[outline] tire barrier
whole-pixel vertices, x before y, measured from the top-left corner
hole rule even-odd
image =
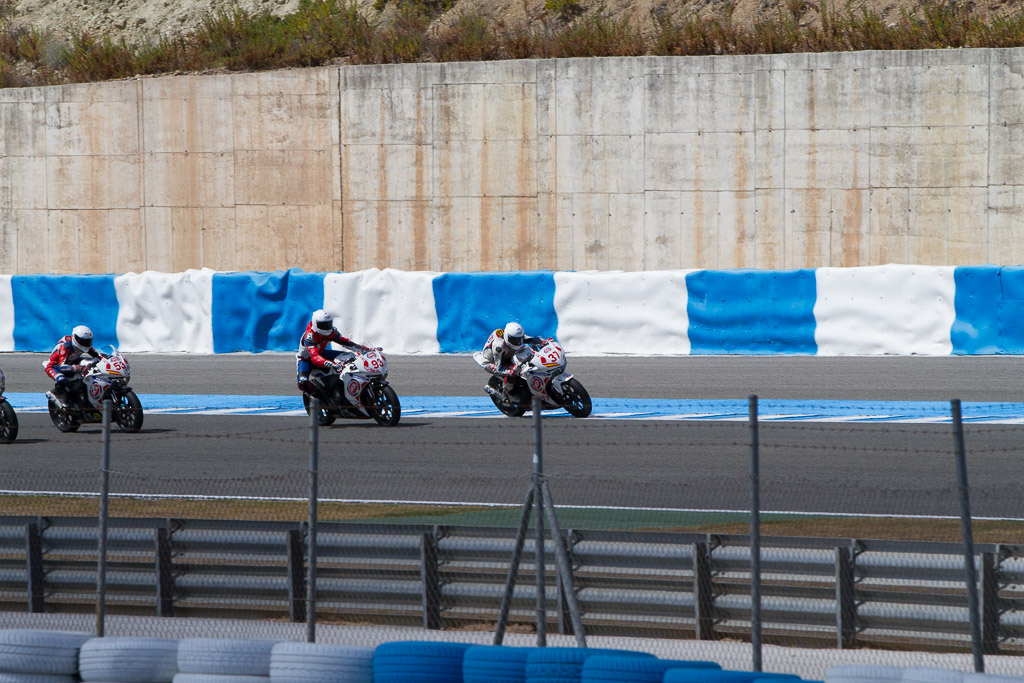
[[[526,662],[533,648],[523,647],[493,646],[473,646],[464,653],[462,674],[464,683],[526,683]]]
[[[465,653],[471,646],[467,644],[429,641],[401,641],[379,645],[375,650],[373,657],[373,683],[449,683],[462,680],[463,658]]]
[[[23,630],[0,630],[0,675],[15,674],[29,674],[55,676],[77,674],[79,669],[79,652],[81,647],[92,638],[91,634],[74,632]]]
[[[592,657],[606,655],[627,656],[654,659],[654,656],[647,653],[611,649],[589,648],[550,647],[537,649],[528,656],[526,670],[526,683],[580,683],[585,662]]]
[[[179,673],[174,676],[173,683],[267,683],[271,680],[269,676],[239,675],[213,674],[191,673]]]
[[[275,645],[271,653],[270,672],[270,681],[277,683],[373,683],[373,648],[342,645],[307,643],[283,642]]]
[[[336,326],[349,337],[400,354],[466,352],[477,350],[493,329],[515,318],[533,335],[558,337],[568,354],[616,354],[675,355],[698,354],[923,355],[1024,354],[1024,271],[1024,267],[888,265],[851,268],[711,271],[440,273],[374,269],[352,273],[307,273],[300,270],[219,273],[211,270],[113,275],[0,275],[0,343],[0,351],[45,351],[74,324],[89,323],[99,349],[112,344],[127,352],[183,352],[200,353],[292,351],[311,311],[322,307],[336,314]]]
[[[619,683],[627,679],[632,683],[662,683],[666,671],[677,668],[720,669],[719,665],[713,662],[693,660],[673,660],[651,659],[629,656],[600,655],[588,658],[583,665],[581,683]]]
[[[177,666],[178,641],[169,639],[120,637],[116,638],[93,638],[82,645],[79,655],[79,674],[83,681],[99,683],[172,683],[174,676],[178,673]]]
[[[14,673],[0,672],[0,683],[75,683],[80,680],[77,676],[65,675],[38,674],[22,673]]]
[[[180,640],[177,652],[177,668],[181,674],[214,674],[219,675],[269,677],[270,671],[272,648],[281,641],[272,640],[198,638]],[[190,683],[203,683],[198,680]]]
[[[802,681],[799,676],[788,674],[774,674],[762,672],[755,672],[724,670],[700,669],[670,669],[664,674],[663,683],[786,683],[790,681]]]
[[[904,670],[900,667],[876,665],[841,665],[829,669],[827,680],[831,683],[883,683],[887,681],[901,681]]]

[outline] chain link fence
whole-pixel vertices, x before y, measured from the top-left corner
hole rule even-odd
[[[633,647],[668,657],[713,659],[737,668],[796,671],[786,657],[816,661],[820,669],[884,651],[897,666],[954,660],[956,667],[1013,673],[1024,669],[1024,518],[1012,474],[1022,427],[989,425],[804,423],[759,414],[753,400],[750,414],[713,422],[649,421],[621,431],[614,420],[543,419],[442,421],[439,428],[409,419],[404,428],[382,429],[358,423],[319,429],[305,418],[255,417],[245,429],[219,433],[216,420],[178,417],[174,430],[151,426],[136,436],[85,429],[96,454],[78,452],[64,468],[9,471],[0,501],[0,607],[5,621],[136,635],[272,637],[366,643],[415,638],[445,638],[487,642]],[[267,451],[279,454],[269,465],[261,458],[239,476],[224,477],[217,461]],[[977,482],[963,479],[974,463],[984,464]],[[162,453],[173,467],[159,467],[149,453]],[[445,468],[444,456],[473,468]]]

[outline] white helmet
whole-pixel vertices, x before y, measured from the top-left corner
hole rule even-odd
[[[510,348],[517,350],[523,347],[525,333],[523,328],[518,322],[510,322],[505,326],[503,338]]]
[[[72,333],[72,342],[75,347],[83,352],[87,351],[92,347],[93,339],[93,333],[90,328],[84,325],[80,325],[73,328]]]
[[[321,334],[330,334],[333,329],[333,315],[326,310],[320,309],[313,313],[311,321],[313,327],[315,331]]]

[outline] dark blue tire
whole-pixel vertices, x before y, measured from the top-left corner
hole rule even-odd
[[[629,656],[654,659],[652,654],[624,650],[562,647],[538,648],[528,656],[526,671],[526,683],[582,683],[582,672],[585,661],[591,657],[605,655]]]
[[[709,669],[720,670],[718,663],[696,660],[673,660],[651,659],[636,657],[604,655],[588,658],[583,666],[582,683],[620,683],[626,679],[633,683],[662,683],[666,671],[678,668]]]
[[[451,643],[427,641],[400,641],[379,645],[373,653],[373,683],[456,683],[462,680],[463,655],[472,645],[461,643]]]
[[[463,660],[463,683],[526,683],[526,664],[528,656],[533,652],[535,648],[523,647],[489,646],[473,646],[466,651]]]

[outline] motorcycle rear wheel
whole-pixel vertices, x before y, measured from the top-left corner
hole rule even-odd
[[[134,391],[128,390],[119,395],[113,407],[113,417],[120,429],[126,433],[136,433],[140,431],[144,420],[144,413],[140,401]]]
[[[67,411],[59,408],[54,401],[50,400],[48,403],[48,410],[51,420],[58,430],[65,433],[77,431],[81,425],[80,421],[68,415]]]
[[[19,427],[17,416],[13,408],[5,399],[0,402],[0,443],[11,443],[15,441],[18,435]]]
[[[320,407],[320,413],[318,417],[318,422],[319,426],[331,426],[335,421],[337,416],[323,406],[323,402],[321,400]],[[309,416],[311,409],[311,400],[309,394],[303,393],[302,398],[305,411]]]
[[[520,417],[526,413],[526,406],[519,403],[511,402],[507,401],[498,395],[489,394],[492,401],[499,411],[503,414],[510,417]],[[492,377],[488,382],[491,387],[499,392],[502,392],[502,381],[496,377]]]
[[[401,408],[399,399],[394,389],[390,386],[386,386],[381,390],[374,391],[373,399],[366,406],[373,419],[381,426],[393,426],[399,423],[401,412]]]
[[[562,385],[562,405],[573,417],[584,418],[590,415],[592,411],[592,401],[590,395],[579,381],[574,378]]]

